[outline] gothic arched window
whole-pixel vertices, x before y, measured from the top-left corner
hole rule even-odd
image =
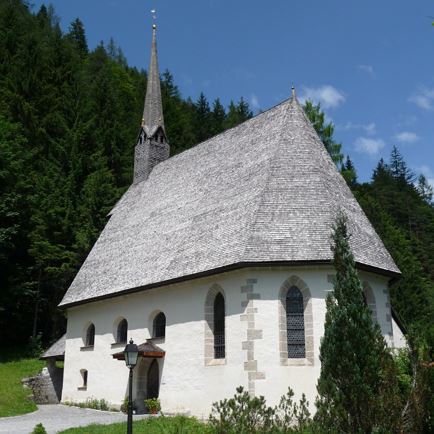
[[[88,327],[86,333],[85,347],[86,346],[94,346],[95,334],[95,327],[93,323],[91,323]]]
[[[213,326],[214,334],[214,359],[221,359],[225,358],[225,304],[223,294],[219,293],[215,296],[213,310],[214,308],[214,328]]]
[[[295,286],[291,286],[286,295],[286,314],[287,336],[287,342],[288,358],[305,358],[305,338],[304,315],[304,309],[303,296],[300,290]]]
[[[119,323],[117,327],[116,342],[117,343],[127,343],[128,323],[126,319],[122,319]]]
[[[153,323],[153,338],[165,338],[166,319],[165,315],[162,311],[155,316]]]

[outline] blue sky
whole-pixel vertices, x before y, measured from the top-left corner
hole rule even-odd
[[[183,0],[51,0],[63,28],[67,29],[72,20],[77,17],[84,21],[89,45],[93,48],[101,41],[108,41],[111,36],[122,49],[129,63],[140,68],[148,67],[151,30],[151,9],[157,9],[159,58],[161,70],[170,69],[183,95],[196,99],[202,90],[211,101],[218,96],[226,104],[243,96],[255,111],[268,108],[288,97],[293,82],[300,98],[310,98],[321,102],[327,116],[336,126],[336,139],[342,142],[344,153],[350,155],[356,166],[361,181],[368,180],[380,157],[388,159],[392,145],[397,144],[411,169],[418,173],[424,173],[434,186],[434,28],[430,25],[434,18],[434,3],[427,0],[410,1],[398,0],[366,0],[361,2],[338,0],[291,0]],[[34,0],[35,10],[44,2]]]

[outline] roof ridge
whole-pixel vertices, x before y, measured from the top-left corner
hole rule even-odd
[[[167,162],[179,156],[191,151],[199,146],[203,145],[212,140],[214,140],[219,136],[223,136],[236,129],[241,127],[248,123],[258,119],[260,117],[286,103],[290,102],[293,99],[290,97],[261,112],[233,127],[227,129],[210,137],[203,141],[198,143],[191,147],[171,156],[167,159],[161,162],[158,166],[163,166]]]
[[[279,150],[280,146],[280,142],[276,140],[274,152],[271,157],[268,161],[267,174],[263,187],[260,194],[258,195],[259,197],[256,208],[253,213],[254,213],[254,217],[251,222],[249,226],[248,235],[244,248],[242,257],[246,257],[247,252],[252,238],[253,237],[253,233],[252,229],[255,227],[258,220],[259,212],[264,201],[264,194],[267,189],[270,180],[272,175],[271,164],[274,160]],[[284,116],[286,122],[288,117],[288,111],[285,111]],[[292,102],[292,97],[284,101]]]

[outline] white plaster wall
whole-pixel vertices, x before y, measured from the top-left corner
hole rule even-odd
[[[262,338],[254,340],[254,353],[258,371],[264,372],[264,379],[255,380],[255,395],[265,395],[269,404],[276,404],[289,386],[294,390],[297,400],[304,391],[311,404],[311,410],[315,400],[317,379],[320,371],[319,354],[320,339],[324,332],[325,300],[327,292],[333,288],[327,277],[333,272],[330,266],[317,267],[300,267],[262,268],[230,272],[211,278],[206,278],[74,307],[68,310],[68,320],[62,401],[82,401],[89,397],[103,398],[115,405],[119,405],[127,394],[128,372],[124,362],[113,359],[111,354],[123,350],[124,344],[112,349],[114,322],[121,317],[127,318],[129,328],[128,339],[132,338],[137,344],[143,343],[152,334],[151,317],[158,309],[166,314],[166,338],[155,342],[167,352],[164,360],[159,360],[161,376],[160,397],[164,411],[189,411],[198,417],[208,417],[213,402],[233,395],[237,386],[241,385],[248,389],[248,374],[244,368],[247,356],[241,345],[247,338],[247,321],[241,321],[241,315],[245,313],[246,294],[241,292],[241,287],[246,284],[246,279],[256,279],[252,291],[261,297],[250,301],[255,309],[255,329],[262,330]],[[311,292],[314,324],[314,366],[281,366],[279,351],[278,296],[281,285],[292,275],[296,275],[306,283]],[[226,359],[224,365],[204,366],[204,307],[206,295],[213,284],[219,284],[224,291],[226,306]],[[377,316],[384,335],[391,333],[391,324],[385,316],[391,314],[387,295],[383,291],[387,286],[387,279],[370,273],[362,273],[362,278],[369,282],[374,292],[377,305]],[[91,320],[94,324],[96,333],[94,350],[90,351],[80,351],[86,326]],[[77,390],[81,383],[80,369],[88,369],[88,390]],[[140,375],[140,369],[136,367],[135,376]]]
[[[393,347],[397,349],[407,348],[407,342],[405,337],[401,329],[396,322],[392,316],[392,320],[393,340]]]

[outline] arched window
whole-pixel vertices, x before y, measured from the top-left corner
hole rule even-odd
[[[119,323],[117,327],[116,342],[117,343],[127,343],[128,323],[126,319],[122,319]]]
[[[291,286],[286,295],[286,314],[287,336],[287,340],[288,358],[305,358],[305,339],[304,316],[304,309],[303,296],[300,290],[295,286]]]
[[[214,299],[214,359],[221,359],[225,358],[225,304],[223,295],[219,292]]]
[[[153,324],[153,337],[156,338],[164,338],[165,336],[166,320],[165,314],[163,312],[159,312],[154,319]]]
[[[91,323],[88,327],[86,333],[86,338],[85,345],[91,347],[89,346],[94,346],[95,334],[95,327],[93,323]]]
[[[88,375],[88,371],[85,369],[81,369],[80,371],[82,379],[82,383],[81,387],[78,388],[83,390],[87,388]]]

